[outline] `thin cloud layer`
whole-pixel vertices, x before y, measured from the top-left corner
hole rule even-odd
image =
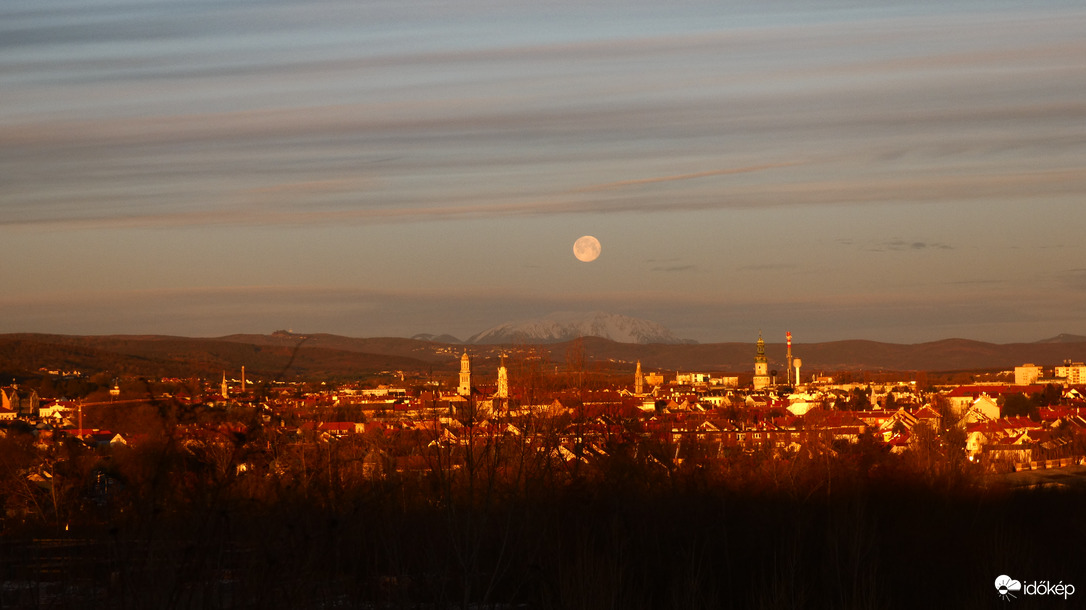
[[[1008,2],[829,4],[791,0],[779,3],[623,0],[617,3],[459,2],[150,2],[17,0],[0,5],[0,243],[19,256],[0,265],[2,319],[13,329],[151,330],[167,309],[178,333],[213,326],[225,332],[290,327],[357,333],[475,332],[509,316],[531,317],[582,304],[660,320],[693,339],[746,338],[752,329],[805,318],[823,333],[882,329],[906,337],[902,324],[922,324],[926,339],[962,323],[991,338],[1086,331],[1073,325],[1084,282],[1077,271],[1040,277],[1034,270],[1086,256],[1075,228],[1086,225],[1086,11],[1078,2],[1055,0],[1036,10]],[[569,243],[581,234],[600,235],[608,254],[590,266],[570,267]],[[1062,309],[1025,296],[1046,292]]]
[[[245,46],[210,19],[138,11],[119,21],[105,20],[80,38],[64,18],[24,17],[31,25],[6,29],[15,56],[2,65],[6,103],[0,121],[0,163],[8,182],[2,222],[180,225],[412,221],[517,214],[563,214],[580,211],[632,212],[779,205],[821,205],[1059,196],[1086,192],[1083,167],[1086,84],[1085,12],[1067,12],[1025,21],[997,14],[777,24],[683,35],[661,34],[518,44],[504,39],[420,49],[404,44],[332,48],[289,56],[277,35],[284,30],[302,40],[330,23],[311,17],[296,31],[283,19],[297,14],[284,4],[271,13]],[[244,4],[231,4],[218,12],[236,24],[251,12]],[[289,186],[340,184],[334,192]],[[265,205],[275,213],[253,214],[247,207]],[[328,16],[349,9],[330,2]],[[462,23],[458,36],[475,30]]]

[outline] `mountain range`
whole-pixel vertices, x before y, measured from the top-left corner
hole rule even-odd
[[[550,314],[542,318],[504,323],[476,334],[469,338],[465,343],[479,345],[526,343],[548,344],[571,341],[580,337],[597,337],[621,343],[648,344],[678,344],[695,342],[677,338],[668,328],[656,322],[612,313],[600,312],[559,312]]]
[[[756,348],[752,343],[677,344],[619,342],[599,337],[584,337],[575,342],[466,345],[404,338],[354,338],[328,334],[299,334],[280,331],[267,335],[243,334],[212,338],[194,338],[163,336],[83,336],[32,334],[0,334],[0,380],[39,374],[40,370],[75,370],[150,377],[213,377],[245,367],[252,378],[301,379],[357,378],[384,371],[431,373],[456,371],[463,351],[471,352],[482,370],[492,369],[503,351],[515,358],[528,352],[558,364],[573,350],[583,351],[587,360],[620,371],[631,370],[639,359],[646,370],[750,373]],[[897,344],[858,340],[794,344],[793,354],[803,359],[803,372],[868,370],[933,371],[1008,369],[1028,362],[1051,367],[1067,360],[1086,361],[1086,337],[1076,341],[1065,335],[1059,342],[1051,339],[1030,343],[996,344],[955,338],[919,344]],[[771,369],[783,370],[785,346],[777,342],[765,345]]]

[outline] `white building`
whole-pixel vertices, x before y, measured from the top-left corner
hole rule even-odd
[[[1086,383],[1086,364],[1079,362],[1074,363],[1067,361],[1064,365],[1055,367],[1055,377],[1066,379],[1066,383],[1072,385],[1078,385]]]
[[[1001,418],[1001,409],[996,401],[987,395],[983,395],[974,400],[972,404],[962,415],[958,425],[963,428],[969,424],[987,421],[993,421]]]
[[[1015,385],[1032,385],[1043,375],[1042,368],[1031,363],[1028,363],[1021,366],[1016,366],[1014,371],[1015,379]]]
[[[664,381],[663,375],[657,372],[655,373],[651,373],[644,375],[644,381],[645,385],[652,387],[656,387],[662,385]]]

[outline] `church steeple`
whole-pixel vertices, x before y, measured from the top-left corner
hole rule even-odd
[[[754,368],[753,387],[757,390],[769,386],[770,380],[768,373],[768,363],[765,351],[765,343],[760,330],[759,335],[756,345],[756,354],[754,362]]]
[[[470,396],[472,383],[471,378],[471,359],[466,350],[461,357],[461,368],[459,378],[458,394],[465,397]]]
[[[508,372],[505,363],[505,353],[502,352],[500,361],[500,365],[498,369],[497,386],[497,392],[496,397],[503,400],[509,398],[509,393]]]

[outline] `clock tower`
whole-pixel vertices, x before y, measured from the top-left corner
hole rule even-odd
[[[765,354],[765,343],[760,331],[756,346],[756,353],[754,365],[754,369],[753,386],[755,390],[764,388],[768,386],[770,382],[770,378],[768,372],[768,365],[767,358]]]

